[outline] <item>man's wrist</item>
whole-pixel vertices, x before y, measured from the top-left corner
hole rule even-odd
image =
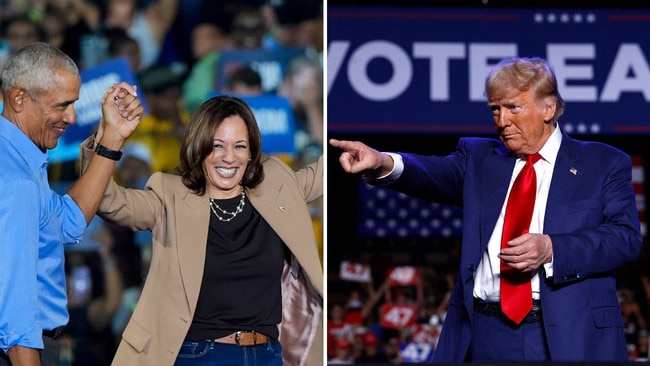
[[[116,161],[119,161],[122,156],[122,152],[110,149],[102,145],[98,142],[96,142],[96,144],[95,151],[97,155]]]
[[[373,177],[363,176],[362,175],[362,179],[367,183],[380,186],[389,184],[397,180],[401,175],[403,171],[404,167],[403,161],[401,155],[396,153],[388,152],[382,152],[382,155],[386,155],[386,157],[382,156],[382,159],[392,159],[392,170],[386,171],[382,164],[381,175]]]

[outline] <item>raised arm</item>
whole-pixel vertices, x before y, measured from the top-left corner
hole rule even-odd
[[[68,192],[83,212],[88,224],[93,219],[105,190],[112,175],[116,161],[106,156],[111,156],[110,152],[119,152],[127,137],[129,137],[138,125],[144,110],[140,101],[137,97],[136,88],[126,83],[120,83],[109,87],[102,100],[102,118],[95,138],[97,143],[109,152],[108,154],[95,154],[84,173],[73,185]]]

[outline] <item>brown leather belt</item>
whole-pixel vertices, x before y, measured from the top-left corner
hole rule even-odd
[[[267,341],[267,336],[261,333],[254,331],[238,331],[226,336],[213,340],[218,343],[233,344],[239,346],[252,346],[261,344],[265,344]]]

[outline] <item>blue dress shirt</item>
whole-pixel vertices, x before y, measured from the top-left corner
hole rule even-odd
[[[47,156],[14,124],[0,115],[0,166],[3,170],[0,176],[0,271],[0,348],[6,352],[12,347],[18,345],[31,348],[43,349],[42,331],[65,325],[68,319],[63,243],[75,243],[79,241],[86,227],[84,215],[72,198],[67,194],[62,196],[50,189],[47,173]]]

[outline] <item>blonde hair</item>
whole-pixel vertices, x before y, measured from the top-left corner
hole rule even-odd
[[[556,122],[563,113],[565,104],[559,92],[556,77],[552,68],[546,60],[538,57],[531,58],[509,58],[501,60],[490,72],[487,77],[485,85],[485,95],[490,99],[499,99],[513,90],[524,92],[532,89],[537,98],[545,98],[549,97],[553,98],[556,104],[555,113],[551,121]]]

